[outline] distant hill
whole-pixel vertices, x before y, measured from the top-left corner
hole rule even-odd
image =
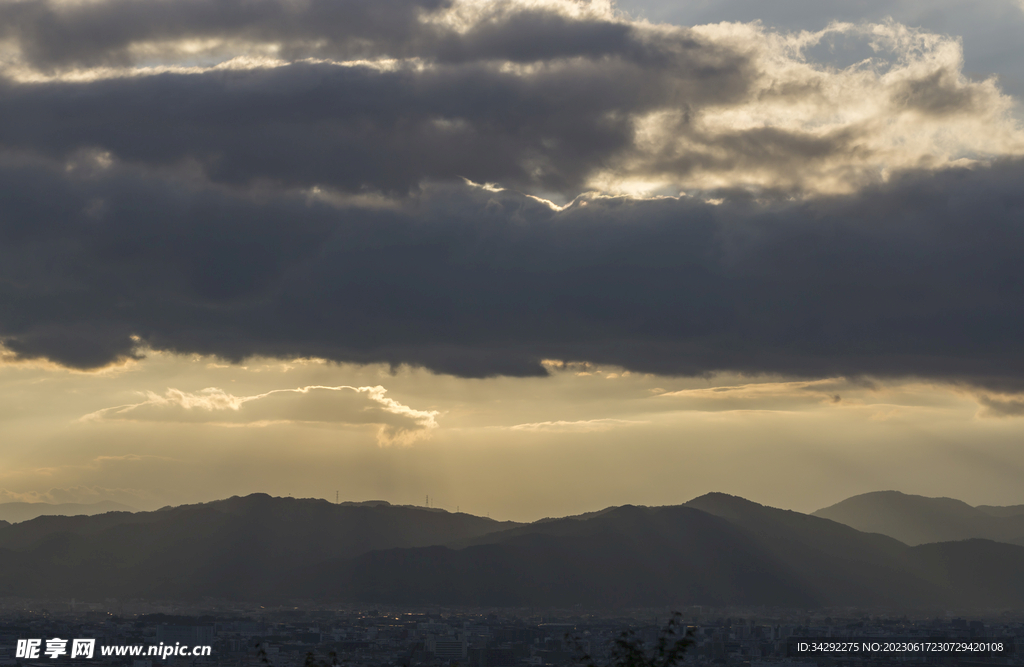
[[[987,608],[1020,609],[1024,590],[1024,548],[1014,545],[978,539],[927,544],[914,547],[910,550],[908,558],[914,569],[935,585],[942,598],[956,601],[958,606],[965,608]]]
[[[1024,547],[978,539],[912,547],[883,535],[865,533],[827,519],[776,509],[724,494],[708,494],[679,507],[614,507],[580,516],[518,524],[430,509],[375,503],[340,504],[258,495],[140,513],[111,513],[89,517],[45,517],[0,527],[0,596],[181,599],[208,597],[273,602],[296,600],[347,602],[505,606],[594,606],[613,607],[744,604],[794,607],[851,606],[913,609],[1024,608]]]
[[[882,491],[855,496],[834,505],[814,512],[813,516],[827,518],[865,532],[879,533],[892,537],[912,546],[929,543],[980,538],[1024,546],[1024,507],[973,507],[961,501],[949,498],[932,498],[905,494],[895,491]]]
[[[897,608],[995,606],[1019,607],[1024,600],[1024,575],[1018,572],[1024,548],[981,541],[915,549],[882,535],[866,534],[828,520],[767,507],[725,494],[709,494],[680,507],[621,507],[564,519],[548,519],[446,546],[369,552],[355,559],[336,559],[283,582],[284,590],[318,599],[478,605],[593,605],[613,607],[649,605],[740,604],[817,607],[826,606],[887,606]],[[972,572],[970,576],[952,576],[957,571]]]
[[[608,510],[593,518],[548,520],[484,536],[461,548],[440,547],[377,551],[350,560],[336,559],[286,582],[286,588],[316,598],[449,604],[514,606],[586,604],[612,607],[673,604],[682,600],[700,600],[707,604],[749,603],[815,607],[819,602],[813,590],[804,590],[797,579],[760,550],[755,541],[727,521],[687,507],[650,508],[626,506]]]
[[[979,505],[974,508],[992,516],[1002,517],[1019,516],[1024,515],[1024,505],[1006,506],[995,506]]]
[[[1018,564],[1024,561],[1024,548],[979,540],[914,548],[882,535],[867,534],[822,518],[766,507],[730,495],[710,494],[679,507],[618,507],[577,517],[545,520],[445,546],[374,551],[352,559],[336,559],[282,581],[282,594],[328,600],[510,606],[536,605],[621,607],[655,605],[762,605],[800,607],[847,606],[910,608],[1020,607],[1024,602],[1024,574]]]
[[[182,599],[209,596],[243,599],[258,597],[286,570],[336,557],[352,557],[376,549],[425,546],[469,538],[517,525],[465,514],[455,514],[423,508],[399,507],[381,503],[339,505],[316,499],[272,498],[264,493],[207,503],[168,508],[153,512],[123,513],[71,517],[45,516],[0,528],[0,596],[8,594],[44,596],[70,590],[81,599],[125,596]]]
[[[57,515],[71,516],[82,515],[93,515],[117,511],[136,512],[132,507],[111,501],[103,501],[89,504],[69,503],[60,504],[17,502],[0,503],[0,521],[14,523],[25,521],[44,515],[50,516]]]

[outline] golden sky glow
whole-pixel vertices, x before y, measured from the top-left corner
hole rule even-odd
[[[890,488],[926,495],[951,495],[976,504],[1017,504],[1024,499],[1014,482],[1024,470],[1021,419],[989,417],[975,393],[936,384],[728,377],[676,379],[581,364],[550,364],[551,378],[464,380],[407,368],[340,365],[314,360],[252,360],[233,366],[213,358],[148,352],[146,359],[97,373],[72,372],[34,363],[7,363],[0,367],[0,395],[5,442],[19,444],[0,453],[0,499],[64,501],[117,500],[143,509],[260,491],[276,494],[356,500],[374,498],[417,504],[429,493],[437,506],[518,520],[587,511],[617,504],[673,504],[716,489],[770,504],[809,512],[860,492]],[[300,387],[338,387],[337,382],[385,390],[305,390]],[[276,395],[288,398],[284,404],[269,404]]]

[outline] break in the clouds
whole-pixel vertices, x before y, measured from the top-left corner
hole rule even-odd
[[[997,74],[1001,85],[1017,97],[1024,92],[1024,80],[1020,65],[1024,50],[1020,35],[1024,27],[1024,4],[1018,0],[848,0],[789,0],[767,3],[760,0],[703,0],[699,2],[675,2],[671,0],[618,0],[618,6],[651,19],[684,25],[715,23],[723,21],[745,22],[760,21],[766,26],[789,30],[818,30],[833,21],[878,23],[891,18],[905,25],[921,27],[930,32],[957,35],[965,44],[965,71],[987,75]],[[840,38],[828,42],[815,49],[815,55],[841,65],[864,58],[862,50]]]
[[[1011,116],[1014,103],[993,78],[964,76],[960,41],[893,23],[837,23],[817,32],[785,33],[754,24],[675,26],[638,21],[602,3],[437,1],[212,3],[181,0],[23,1],[0,3],[0,337],[12,353],[81,368],[96,368],[150,348],[217,355],[235,361],[258,355],[417,365],[462,376],[545,374],[544,360],[590,361],[663,374],[772,373],[813,377],[912,376],[1014,391],[1024,385],[1022,233],[1024,133]],[[840,67],[815,60],[815,49],[838,38],[857,44],[863,57]],[[129,412],[195,412],[163,395]],[[233,411],[285,400],[276,394]]]
[[[408,444],[437,426],[437,411],[416,410],[386,396],[386,389],[380,385],[371,387],[331,386],[309,386],[292,389],[281,389],[250,396],[237,396],[214,386],[193,393],[169,388],[162,395],[151,391],[145,393],[145,401],[106,408],[85,415],[80,421],[118,420],[193,423],[206,423],[228,426],[266,426],[272,424],[366,424],[378,427],[377,440],[379,444]]]

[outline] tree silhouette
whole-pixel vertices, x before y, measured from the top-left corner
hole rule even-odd
[[[682,614],[674,611],[667,624],[660,629],[654,646],[648,646],[634,629],[625,630],[614,640],[611,650],[609,662],[605,665],[598,664],[589,652],[585,651],[582,642],[578,636],[566,635],[580,657],[575,662],[583,667],[674,667],[682,661],[686,649],[695,642],[692,638],[693,630],[685,627],[682,623]]]
[[[306,653],[303,667],[336,667],[339,665],[338,654],[333,650],[328,653],[326,658],[317,656],[312,650]]]

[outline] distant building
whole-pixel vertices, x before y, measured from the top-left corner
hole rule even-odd
[[[436,638],[433,637],[426,640],[426,650],[439,658],[454,658],[459,659],[467,657],[467,643],[465,640],[448,637]]]
[[[156,641],[169,645],[179,643],[183,645],[212,645],[214,641],[214,625],[173,625],[163,624],[156,627]]]
[[[468,652],[469,663],[470,667],[514,667],[517,661],[517,658],[512,648],[470,648]]]

